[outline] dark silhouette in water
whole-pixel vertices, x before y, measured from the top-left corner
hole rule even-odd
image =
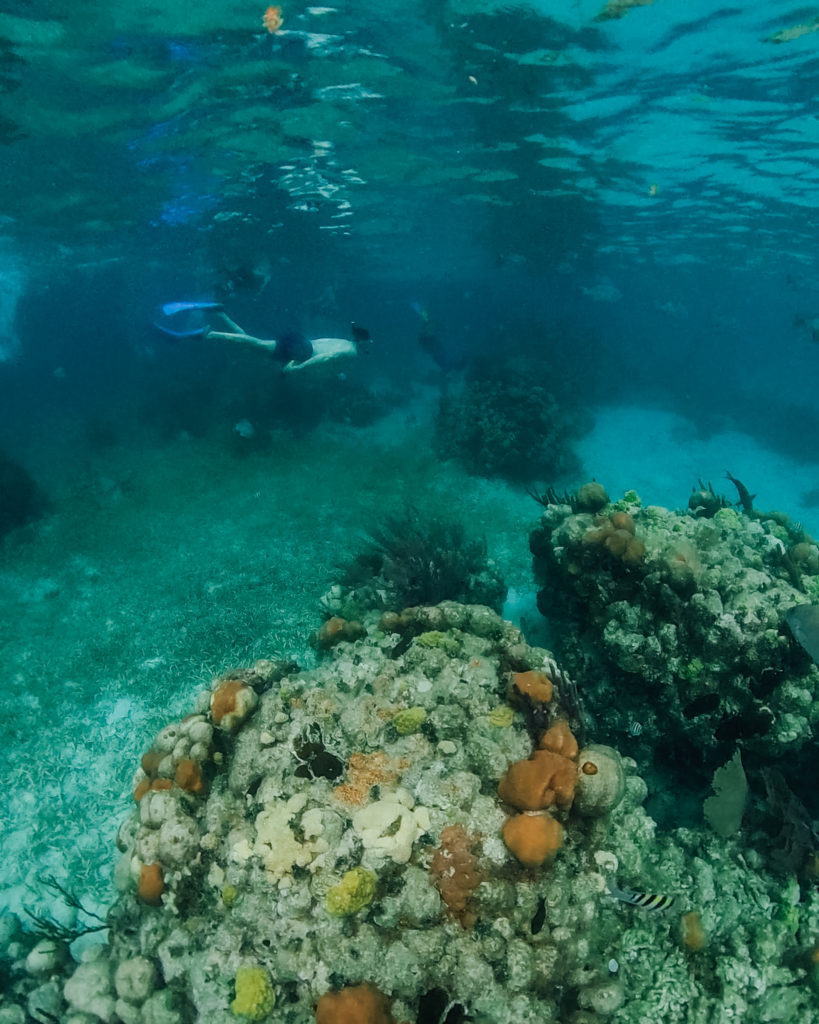
[[[34,480],[20,464],[0,450],[0,538],[12,530],[37,518],[45,512],[48,504],[44,494]]]
[[[732,476],[730,472],[726,471],[725,477],[732,482],[738,490],[739,502],[742,506],[743,510],[747,515],[753,513],[753,499],[757,495],[751,495],[746,486],[739,480]]]
[[[467,360],[463,352],[456,351],[452,345],[442,340],[437,334],[425,329],[419,334],[418,343],[423,350],[433,361],[440,370],[445,373],[462,369],[465,365]]]

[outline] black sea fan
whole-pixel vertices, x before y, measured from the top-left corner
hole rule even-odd
[[[498,609],[505,595],[505,588],[496,569],[488,558],[485,541],[470,537],[460,522],[437,516],[424,517],[411,507],[403,513],[386,518],[370,531],[366,547],[354,557],[342,576],[341,585],[357,589],[360,600],[364,584],[372,593],[377,593],[382,606],[398,609],[410,606],[435,604],[445,599],[487,604]]]

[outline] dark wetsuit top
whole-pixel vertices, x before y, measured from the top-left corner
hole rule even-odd
[[[286,332],[276,339],[277,343],[273,355],[276,360],[286,364],[290,362],[303,363],[314,355],[311,342],[303,335],[297,332]]]

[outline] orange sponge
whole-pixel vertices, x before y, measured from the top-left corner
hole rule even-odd
[[[337,992],[327,992],[319,999],[316,1009],[316,1024],[394,1024],[394,1019],[389,1010],[389,1004],[386,996],[373,986],[368,984],[361,984],[342,989]]]
[[[549,750],[572,760],[577,758],[579,746],[569,727],[568,722],[564,719],[557,719],[543,735],[538,744],[539,748]]]
[[[241,680],[224,680],[214,692],[211,699],[211,709],[213,720],[218,726],[224,717],[236,711],[238,694],[245,688]]]
[[[538,867],[552,858],[562,844],[563,828],[551,815],[543,813],[535,814],[520,814],[507,818],[502,828],[502,833],[505,844],[521,864],[527,867]]]
[[[155,862],[150,864],[144,864],[141,868],[138,882],[137,895],[142,902],[150,906],[159,906],[165,888],[162,866]]]
[[[511,764],[499,782],[498,795],[503,801],[519,810],[537,811],[552,806],[569,807],[572,803],[577,775],[577,766],[568,758],[549,750],[537,750],[530,758]]]
[[[190,793],[200,795],[205,791],[205,784],[202,774],[201,768],[197,761],[187,758],[182,758],[176,767],[174,780],[178,786]]]
[[[512,677],[512,685],[517,694],[527,696],[535,703],[548,703],[552,700],[553,690],[552,682],[546,674],[540,671],[530,670],[531,671],[514,673]]]

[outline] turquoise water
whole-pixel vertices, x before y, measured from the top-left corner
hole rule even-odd
[[[99,910],[110,902],[115,829],[127,810],[134,767],[150,738],[220,671],[274,652],[308,666],[316,659],[309,642],[334,573],[379,519],[410,504],[428,514],[452,513],[485,540],[511,591],[505,611],[538,642],[555,639],[536,607],[527,535],[539,512],[526,487],[572,489],[594,476],[616,497],[634,487],[646,503],[682,509],[699,478],[736,500],[725,470],[747,483],[759,508],[782,510],[809,531],[819,531],[817,204],[817,28],[812,10],[776,0],[742,10],[703,1],[492,3],[282,5],[280,31],[264,29],[264,7],[224,0],[151,6],[78,0],[70,5],[10,3],[0,9],[0,451],[39,487],[46,504],[28,517],[18,485],[3,484],[0,508],[21,512],[0,547],[0,647],[3,663],[0,811],[1,909],[54,909],[38,880],[45,873],[72,884]],[[250,334],[346,338],[354,321],[373,335],[356,358],[288,375],[260,349],[211,339],[174,340],[154,328],[163,302],[217,299]]]

